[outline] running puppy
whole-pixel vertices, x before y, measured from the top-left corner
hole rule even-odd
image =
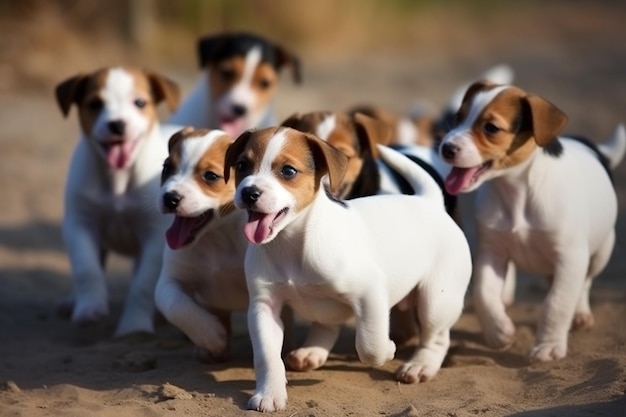
[[[156,105],[164,100],[172,112],[179,102],[179,91],[176,84],[159,74],[135,68],[109,67],[87,74],[79,74],[64,81],[56,87],[56,98],[63,115],[67,117],[72,105],[77,105],[81,131],[81,137],[75,149],[71,162],[65,190],[65,210],[62,227],[63,238],[70,260],[74,282],[74,296],[59,307],[62,311],[71,314],[72,321],[80,324],[96,321],[108,314],[108,294],[103,263],[109,250],[134,258],[134,274],[121,318],[117,324],[116,336],[139,331],[153,332],[154,288],[160,270],[166,220],[155,210],[150,210],[148,201],[158,194],[160,165],[167,154],[166,139],[157,118]]]
[[[285,368],[281,356],[283,326],[279,317],[282,304],[288,304],[303,317],[314,321],[304,346],[291,354],[303,369],[313,369],[324,364],[337,338],[341,324],[354,315],[356,319],[356,348],[360,359],[367,364],[380,365],[394,357],[395,345],[389,338],[389,310],[395,305],[416,309],[421,324],[420,345],[411,359],[398,368],[397,379],[406,382],[424,381],[433,377],[440,368],[449,346],[449,331],[460,315],[471,272],[469,247],[462,232],[443,209],[443,199],[439,188],[425,172],[418,169],[416,181],[428,183],[423,197],[400,195],[376,196],[341,202],[328,196],[325,184],[335,191],[346,171],[347,159],[342,153],[315,136],[284,127],[245,132],[227,151],[224,177],[228,179],[231,167],[235,167],[235,206],[247,211],[248,219],[242,230],[250,243],[246,252],[245,269],[249,297],[248,324],[253,346],[257,387],[247,407],[261,411],[284,410],[287,399]],[[382,146],[378,148],[386,158],[404,160],[408,168],[415,166],[399,153]]]
[[[440,152],[445,161],[453,166],[446,180],[447,191],[453,194],[478,190],[476,213],[478,237],[478,251],[475,257],[474,282],[474,301],[488,344],[499,349],[513,343],[515,327],[506,313],[502,298],[509,261],[530,272],[551,276],[551,288],[543,304],[535,345],[530,353],[531,360],[546,361],[564,358],[566,352],[569,328],[592,327],[594,319],[589,305],[589,291],[593,280],[606,266],[614,246],[617,203],[610,170],[619,164],[626,149],[626,136],[623,126],[619,127],[610,142],[599,146],[587,141],[558,136],[568,120],[562,111],[547,100],[512,86],[478,82],[469,87],[456,117],[458,124],[443,139]]]

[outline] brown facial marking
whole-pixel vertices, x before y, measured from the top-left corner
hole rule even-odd
[[[525,102],[526,93],[516,87],[510,87],[500,93],[489,103],[478,117],[472,128],[472,133],[475,140],[475,145],[484,159],[493,161],[492,168],[497,169],[502,169],[514,166],[526,160],[536,148],[537,144],[532,139],[533,135],[528,118],[528,112],[525,107]]]
[[[224,169],[224,179],[228,182],[233,172],[235,177],[235,186],[239,185],[243,178],[258,170],[264,151],[269,141],[277,129],[275,128],[269,128],[258,130],[248,130],[241,134],[231,145],[226,152]]]
[[[231,58],[218,62],[210,66],[209,77],[210,89],[213,100],[215,100],[223,95],[237,84],[242,78],[245,66],[245,58],[240,56],[236,56]]]
[[[223,177],[225,157],[226,151],[233,141],[231,137],[227,135],[222,135],[206,150],[204,154],[199,160],[195,168],[195,179],[199,186],[205,194],[210,195],[216,198],[220,201],[220,207],[224,205],[224,208],[233,201],[235,190],[235,186],[233,182],[227,183]]]
[[[206,129],[196,129],[192,127],[185,127],[185,128],[173,134],[170,138],[168,144],[168,150],[169,154],[167,158],[165,159],[161,176],[161,184],[163,184],[166,180],[177,172],[179,168],[182,156],[181,155],[183,143],[185,139],[204,136],[210,132]]]

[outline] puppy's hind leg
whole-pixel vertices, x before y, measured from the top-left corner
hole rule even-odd
[[[459,318],[463,307],[463,294],[456,294],[452,291],[423,287],[418,290],[418,315],[420,327],[420,342],[418,347],[411,359],[399,367],[396,372],[396,378],[400,381],[406,383],[424,382],[432,379],[441,367],[450,345],[450,329]]]
[[[589,300],[589,294],[593,280],[606,266],[612,253],[615,242],[615,233],[613,230],[602,246],[592,257],[590,261],[589,271],[577,305],[572,325],[572,330],[587,329],[593,327],[594,323],[594,317],[591,311]]]
[[[328,357],[330,351],[334,345],[339,335],[341,327],[340,325],[326,325],[315,322],[312,324],[306,339],[302,347],[292,351],[286,356],[285,361],[290,369],[298,371],[307,371],[319,368],[324,365]]]

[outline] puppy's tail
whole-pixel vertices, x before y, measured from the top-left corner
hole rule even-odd
[[[400,175],[406,179],[415,192],[415,194],[437,202],[444,208],[444,198],[441,188],[430,174],[403,154],[389,147],[378,144],[378,148],[381,160],[392,168]]]
[[[609,160],[609,164],[612,170],[621,162],[626,152],[626,130],[623,124],[619,124],[616,129],[612,137],[604,143],[598,145],[599,151]]]

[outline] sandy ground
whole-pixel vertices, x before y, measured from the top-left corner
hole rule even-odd
[[[0,416],[202,416],[255,415],[244,408],[255,387],[251,348],[242,314],[236,316],[232,360],[218,365],[199,364],[192,356],[192,345],[173,327],[161,322],[155,335],[111,339],[111,335],[124,295],[129,265],[124,259],[114,259],[110,266],[112,314],[106,321],[90,328],[78,328],[53,313],[53,304],[71,289],[69,269],[60,236],[61,196],[70,153],[75,143],[77,124],[74,115],[64,122],[49,91],[34,93],[14,89],[0,93],[0,180],[3,206],[0,216]],[[470,302],[453,332],[453,344],[444,367],[433,381],[415,386],[396,383],[392,371],[411,353],[413,345],[399,349],[396,359],[377,369],[360,365],[353,348],[353,331],[348,325],[326,367],[310,373],[288,372],[289,405],[279,416],[626,416],[626,247],[626,162],[616,170],[616,185],[620,203],[619,240],[610,264],[592,289],[592,307],[597,321],[594,330],[570,334],[569,357],[554,363],[529,364],[526,355],[533,343],[539,306],[548,286],[543,280],[530,277],[519,282],[517,302],[509,311],[518,328],[514,346],[506,352],[486,349]],[[402,112],[415,102],[427,101],[437,110],[456,86],[496,63],[507,62],[516,69],[516,83],[557,103],[571,117],[567,130],[601,140],[611,134],[617,123],[626,120],[626,63],[624,7],[615,2],[606,7],[570,14],[553,13],[510,22],[511,30],[494,39],[488,29],[470,31],[461,42],[434,47],[428,41],[401,51],[349,54],[304,62],[304,86],[294,87],[284,76],[276,108],[281,119],[296,110],[340,109],[365,100]],[[171,67],[167,71],[189,89],[194,75]],[[298,326],[298,337],[303,337],[305,326]]]

